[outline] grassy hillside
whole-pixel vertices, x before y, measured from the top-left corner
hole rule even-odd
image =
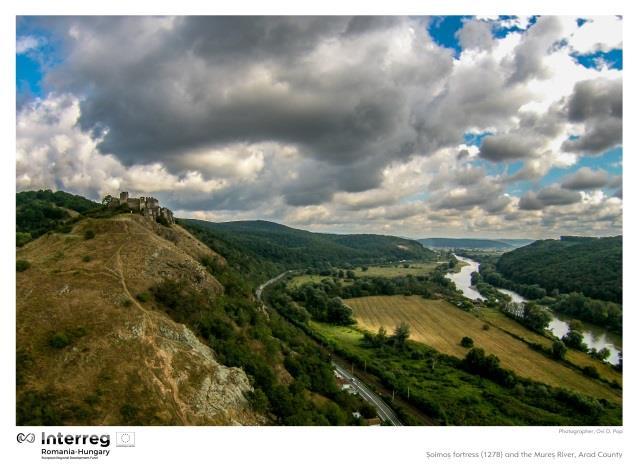
[[[223,293],[223,287],[198,261],[200,256],[214,253],[179,227],[166,228],[138,215],[120,215],[111,219],[83,219],[67,233],[48,233],[18,249],[17,260],[30,265],[16,275],[17,424],[55,425],[188,424],[256,424],[264,418],[252,411],[245,395],[252,389],[246,374],[240,369],[220,365],[210,349],[182,324],[177,323],[152,299],[151,288],[166,280],[176,280],[216,298]]]
[[[221,239],[228,240],[245,250],[263,259],[289,267],[308,267],[313,266],[376,263],[403,260],[431,261],[435,259],[434,253],[415,241],[385,235],[340,235],[309,232],[266,221],[247,221],[216,223],[190,219],[178,221],[193,231],[207,231]]]
[[[496,269],[506,278],[520,284],[537,284],[551,293],[557,289],[559,293],[580,292],[589,297],[618,303],[622,302],[622,236],[603,238],[590,238],[564,237],[560,240],[541,240],[524,247],[503,254],[496,264]]]
[[[64,231],[54,230],[17,249],[17,326],[16,330],[17,420],[18,425],[209,425],[214,424],[359,425],[366,421],[352,416],[356,411],[369,418],[376,414],[361,399],[338,388],[327,353],[273,311],[265,312],[253,296],[253,284],[258,278],[258,259],[228,242],[218,242],[227,256],[221,256],[178,225],[166,227],[142,216],[129,214],[107,214],[98,218],[79,216]]]
[[[507,240],[503,239],[496,240],[488,239],[456,238],[425,238],[417,240],[425,246],[435,248],[451,248],[456,249],[460,248],[469,249],[490,249],[494,250],[511,249],[519,246],[523,246],[532,242],[534,240],[522,239],[511,239]]]

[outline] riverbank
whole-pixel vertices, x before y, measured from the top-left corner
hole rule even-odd
[[[598,350],[606,347],[611,353],[606,361],[616,366],[619,362],[619,355],[622,351],[622,337],[592,324],[576,321],[584,342],[590,349],[594,348]],[[464,296],[472,300],[486,300],[478,291],[471,286],[471,273],[479,271],[480,263],[471,259],[454,255],[460,261],[467,263],[458,273],[449,273],[445,276],[454,282],[456,288],[462,291]],[[556,337],[561,338],[570,331],[571,322],[575,319],[552,312],[553,316],[547,329]],[[500,292],[510,297],[513,302],[521,304],[528,302],[525,298],[513,291],[500,288],[495,288]]]

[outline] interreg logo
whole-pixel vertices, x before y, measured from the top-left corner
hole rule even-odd
[[[111,453],[109,447],[111,443],[110,434],[63,434],[60,432],[56,434],[47,434],[42,431],[41,438],[42,447],[41,454],[43,459],[96,459],[102,456],[107,456]]]
[[[35,437],[34,433],[30,433],[26,434],[22,433],[18,433],[17,437],[17,441],[20,443],[25,443],[23,442],[32,443],[35,441]]]

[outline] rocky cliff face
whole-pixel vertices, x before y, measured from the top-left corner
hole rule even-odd
[[[17,274],[18,418],[58,419],[60,424],[91,424],[224,425],[265,423],[264,418],[251,410],[244,395],[252,389],[243,369],[225,367],[215,360],[213,350],[204,344],[186,327],[173,321],[148,299],[150,287],[166,278],[184,280],[199,289],[207,289],[212,297],[223,292],[222,287],[197,260],[202,256],[215,253],[178,226],[166,228],[138,215],[120,215],[110,219],[83,220],[68,234],[48,234],[20,249],[16,258],[29,261],[30,268]],[[85,239],[85,230],[94,230],[95,238]]]

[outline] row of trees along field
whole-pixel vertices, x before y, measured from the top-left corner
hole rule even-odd
[[[548,425],[575,424],[595,422],[620,422],[620,408],[613,403],[582,395],[565,389],[555,388],[523,378],[501,367],[498,358],[476,347],[472,348],[463,359],[441,354],[423,344],[409,340],[409,326],[403,323],[389,332],[384,328],[375,333],[364,331],[360,341],[340,341],[324,336],[310,324],[311,318],[342,326],[324,317],[324,302],[337,297],[341,290],[332,279],[326,279],[319,283],[307,283],[298,288],[288,288],[281,282],[269,291],[268,300],[278,312],[318,342],[378,377],[383,385],[394,390],[425,414],[435,419],[439,424],[458,425],[523,425],[527,424]],[[411,424],[420,424],[419,420],[399,404],[393,405],[401,420]],[[471,347],[474,341],[463,338],[461,345]],[[319,313],[314,317],[310,311],[316,308]]]

